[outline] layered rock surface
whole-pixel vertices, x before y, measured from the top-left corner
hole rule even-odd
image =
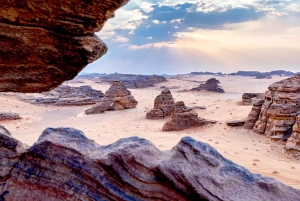
[[[146,118],[149,119],[157,119],[164,118],[171,115],[173,106],[175,102],[174,103],[174,99],[170,91],[171,90],[166,89],[160,92],[162,93],[160,94],[155,98],[154,103],[154,108],[149,111],[146,115]]]
[[[293,127],[293,129],[291,137],[287,140],[286,149],[291,153],[298,157],[300,157],[300,116],[299,114],[296,118],[296,121]]]
[[[108,110],[119,110],[126,109],[135,108],[138,103],[131,94],[131,92],[119,81],[114,81],[111,86],[105,93],[105,95],[98,104],[91,108],[85,111],[86,114],[97,114],[102,113]]]
[[[103,26],[106,20],[113,17],[115,10],[126,3],[128,0],[113,1],[109,0],[79,1],[74,0],[68,1],[33,1],[5,0],[0,2],[0,75],[0,91],[40,92],[49,90],[61,84],[63,81],[72,79],[88,64],[99,58],[106,53],[107,49],[106,45],[93,33],[100,30]]]
[[[30,95],[19,95],[21,100],[32,103],[33,104],[45,105],[64,106],[71,106],[92,105],[98,103],[104,95],[101,91],[93,89],[88,85],[78,87],[74,87],[66,85],[62,85],[48,92],[41,93],[42,97],[37,97],[39,98],[34,97],[33,99]]]
[[[251,173],[246,169],[226,159],[208,144],[197,141],[189,137],[184,137],[171,151],[160,151],[150,141],[137,137],[121,139],[115,143],[102,147],[86,137],[81,131],[71,128],[47,128],[32,147],[28,147],[9,135],[0,131],[0,168],[1,188],[0,193],[2,200],[9,200],[13,201],[22,200],[109,200],[113,201],[146,200],[184,201],[191,200],[208,200],[212,201],[231,200],[259,201],[264,200],[279,200],[294,201],[298,199],[300,194],[299,190],[289,187],[278,181]]]
[[[224,93],[224,90],[217,84],[221,83],[215,78],[210,78],[212,79],[208,79],[205,84],[200,84],[200,86],[195,88],[190,89],[193,91],[198,91],[203,90],[215,92],[222,93]]]
[[[254,99],[253,102],[253,106],[250,113],[249,114],[247,118],[245,123],[244,128],[249,129],[254,129],[252,128],[256,125],[255,124],[259,118],[259,117],[263,103],[264,103],[264,99]]]
[[[276,139],[288,139],[292,132],[292,128],[296,120],[296,116],[300,114],[300,74],[287,79],[271,84],[268,89],[269,89],[265,94],[265,99],[260,112],[259,118],[256,122],[253,130],[258,133],[267,135],[269,137]]]
[[[190,127],[197,126],[202,126],[207,124],[211,122],[199,117],[197,113],[192,112],[192,108],[190,108],[186,107],[183,101],[177,101],[172,108],[171,119],[164,124],[162,130],[165,131],[177,131],[185,129]]]

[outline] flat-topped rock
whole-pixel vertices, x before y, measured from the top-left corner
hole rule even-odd
[[[225,123],[229,126],[235,126],[233,127],[240,126],[244,126],[244,125],[246,121],[244,120],[231,120],[233,121],[228,121]]]
[[[172,149],[168,151],[162,151],[158,149],[150,141],[137,137],[124,138],[110,145],[101,146],[86,137],[82,131],[72,128],[47,128],[41,135],[36,143],[30,147],[0,131],[0,183],[1,187],[0,194],[4,200],[42,200],[46,201],[61,200],[103,200],[114,201],[151,200],[174,201],[205,200],[217,201],[224,200],[241,200],[248,201],[277,200],[294,201],[299,199],[300,190],[285,185],[279,181],[255,174],[225,158],[208,144],[195,140],[190,137],[185,137]]]
[[[93,114],[97,114],[102,113],[108,110],[121,110],[126,109],[135,108],[138,103],[131,94],[132,93],[128,90],[127,90],[126,86],[119,81],[114,81],[112,85],[105,93],[105,95],[98,104],[84,112],[88,115]]]
[[[200,84],[200,86],[195,88],[190,89],[193,91],[199,91],[203,90],[215,92],[222,93],[224,93],[224,91],[218,84],[221,82],[215,78],[210,78],[212,79],[208,79],[205,84]]]
[[[53,1],[35,1],[5,0],[0,2],[0,56],[0,91],[25,92],[40,92],[50,90],[58,86],[67,80],[73,79],[85,66],[99,58],[107,52],[107,47],[94,33],[99,31],[103,27],[106,20],[114,16],[114,11],[126,3],[128,0],[118,0],[120,1],[106,0],[80,1],[76,0],[65,1],[61,0]]]
[[[172,109],[175,102],[174,103],[174,99],[170,91],[171,90],[166,89],[160,92],[162,93],[160,94],[155,98],[154,103],[154,108],[149,111],[146,115],[146,118],[149,119],[155,119],[164,118],[171,115]]]
[[[203,118],[198,117],[198,113],[192,112],[191,108],[186,107],[183,101],[179,101],[174,104],[171,115],[171,119],[165,123],[162,129],[164,131],[176,131],[183,130],[190,127],[196,126],[202,126],[210,123],[209,122]]]
[[[10,113],[0,112],[0,121],[7,120],[16,120],[21,118],[18,113]]]
[[[92,105],[98,103],[104,95],[100,90],[96,90],[91,87],[92,86],[87,85],[76,87],[66,85],[62,85],[48,92],[44,92],[40,94],[42,96],[37,98],[33,98],[32,99],[30,95],[19,95],[20,99],[24,101],[29,102],[33,104],[44,105],[65,106],[73,106]]]

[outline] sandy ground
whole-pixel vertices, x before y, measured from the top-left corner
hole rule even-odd
[[[162,150],[168,150],[175,146],[183,136],[190,136],[196,139],[210,144],[226,157],[234,162],[247,168],[254,173],[259,173],[266,176],[278,179],[286,184],[300,189],[300,165],[299,161],[284,153],[284,142],[271,142],[268,138],[254,133],[241,127],[237,128],[228,127],[225,122],[229,120],[240,119],[246,119],[252,107],[240,105],[243,92],[264,92],[271,83],[284,79],[281,77],[274,77],[271,79],[262,79],[260,80],[249,77],[227,76],[222,77],[215,76],[220,81],[225,93],[221,94],[209,92],[178,92],[181,90],[190,89],[199,85],[199,81],[204,81],[214,76],[201,76],[177,76],[176,79],[168,79],[167,83],[158,84],[154,87],[143,89],[131,89],[132,94],[139,102],[137,108],[133,109],[117,111],[110,111],[102,114],[86,116],[83,111],[91,106],[63,107],[39,106],[19,101],[14,94],[8,93],[0,95],[0,111],[7,112],[18,112],[23,119],[10,121],[1,121],[0,124],[4,125],[12,134],[16,138],[25,143],[32,145],[38,138],[42,131],[49,127],[74,127],[83,131],[85,135],[102,145],[110,144],[121,138],[132,136],[138,136],[149,140]],[[152,108],[154,99],[161,91],[161,86],[174,87],[171,91],[176,101],[184,101],[187,106],[207,106],[206,110],[196,110],[199,116],[208,119],[217,120],[218,123],[204,127],[197,127],[177,132],[162,132],[161,130],[163,125],[168,119],[156,120],[148,120],[145,118],[146,112]],[[106,84],[98,84],[91,81],[87,81],[84,83],[68,83],[73,86],[90,85],[96,89],[101,89],[104,93],[110,86]]]

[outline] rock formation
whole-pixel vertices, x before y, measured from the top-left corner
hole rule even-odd
[[[205,84],[200,84],[200,86],[195,88],[190,89],[193,91],[198,91],[203,90],[215,92],[222,93],[224,93],[224,90],[217,85],[221,82],[215,78],[210,78],[212,79],[208,79]]]
[[[33,99],[30,95],[19,95],[21,100],[35,104],[44,105],[65,106],[71,106],[92,105],[98,103],[104,95],[101,91],[93,89],[88,85],[78,87],[74,87],[66,85],[62,85],[48,92],[44,92],[40,94],[43,96],[38,98],[34,97]]]
[[[118,80],[128,88],[141,88],[152,87],[157,83],[165,82],[167,81],[165,77],[157,75],[144,75],[124,74],[117,73],[111,74],[105,74],[93,73],[91,74],[83,75],[79,75],[74,79],[77,80],[82,80],[86,79],[93,80],[98,83],[101,82],[107,82],[111,84],[113,81]]]
[[[242,101],[243,105],[252,105],[252,100],[253,98],[260,99],[264,99],[264,94],[262,93],[244,93],[242,96]]]
[[[263,134],[271,138],[276,139],[288,139],[292,132],[292,128],[296,121],[296,117],[300,114],[300,75],[297,75],[290,78],[271,84],[265,94],[265,99],[262,105],[258,120],[255,123],[253,129],[256,133]],[[258,106],[252,116],[256,116],[256,115],[259,110]],[[253,122],[255,118],[253,117],[251,121]]]
[[[21,118],[18,113],[8,113],[0,112],[0,121],[3,120],[13,120],[20,119]]]
[[[0,195],[2,199],[14,201],[21,200],[109,200],[113,201],[146,200],[184,201],[193,200],[208,200],[212,201],[229,200],[243,200],[247,201],[276,200],[294,201],[299,199],[300,190],[289,187],[278,181],[251,173],[246,169],[226,159],[208,144],[197,141],[189,137],[184,137],[171,151],[160,151],[150,141],[137,137],[126,138],[109,145],[101,146],[86,137],[81,131],[71,128],[47,128],[32,147],[28,147],[8,134],[0,132],[0,182],[1,186]]]
[[[160,92],[162,93],[160,94],[155,98],[154,103],[154,108],[149,111],[146,115],[146,118],[149,119],[154,119],[165,118],[166,116],[170,116],[172,111],[172,108],[175,102],[171,93],[170,90],[166,89]]]
[[[54,1],[35,1],[5,0],[0,2],[0,63],[0,91],[39,92],[46,91],[58,86],[64,81],[72,79],[88,64],[101,57],[107,50],[106,45],[93,33],[100,30],[103,26],[106,20],[114,16],[114,11],[118,8],[127,3],[127,0],[121,0],[117,1],[109,0],[79,1],[74,0],[66,1],[60,0]]]
[[[132,93],[128,90],[126,88],[120,81],[114,81],[111,87],[106,91],[105,95],[97,105],[85,111],[86,114],[97,114],[102,113],[108,110],[119,110],[126,109],[135,108],[138,103],[131,94]]]
[[[181,130],[194,126],[201,126],[205,125],[209,123],[210,122],[202,118],[198,117],[198,114],[191,111],[192,109],[185,106],[184,102],[183,101],[179,101],[175,103],[172,109],[171,118],[171,120],[167,121],[164,125],[162,129],[164,131],[177,131]]]

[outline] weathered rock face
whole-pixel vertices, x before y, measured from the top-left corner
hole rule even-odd
[[[199,87],[193,88],[190,90],[195,91],[205,90],[209,91],[221,93],[224,93],[224,90],[217,85],[221,82],[215,78],[210,78],[212,79],[207,80],[205,84],[200,84],[200,86]]]
[[[101,99],[100,103],[93,107],[85,111],[86,114],[97,114],[102,113],[108,110],[119,110],[126,109],[135,108],[138,102],[137,102],[131,94],[131,92],[119,81],[114,81],[111,87],[106,91],[105,95],[106,96]]]
[[[262,93],[245,93],[242,95],[242,99],[243,105],[252,105],[252,100],[253,98],[260,99],[264,99],[264,94]]]
[[[20,119],[21,118],[18,113],[6,113],[0,112],[0,121],[3,120],[13,120]]]
[[[271,84],[265,94],[265,99],[262,105],[261,109],[259,108],[261,103],[260,101],[254,106],[248,118],[249,120],[249,124],[246,123],[245,127],[251,129],[254,123],[253,131],[260,134],[264,134],[269,137],[275,139],[287,139],[291,136],[293,127],[296,121],[296,117],[300,114],[300,75],[297,75],[290,78]],[[257,121],[255,123],[256,116],[260,109],[260,113]]]
[[[296,121],[294,125],[293,124],[293,129],[291,137],[287,140],[286,149],[289,152],[293,154],[298,157],[300,157],[300,116],[299,114],[296,118]]]
[[[262,106],[259,118],[254,127],[254,131],[258,133],[267,135],[269,137],[276,139],[288,139],[292,132],[292,128],[295,123],[296,117],[300,112],[300,75],[298,75],[275,83],[269,86],[269,90],[265,94],[265,100]]]
[[[125,4],[128,0],[112,1],[105,0],[83,1],[75,1],[77,0],[65,1],[59,0],[54,2],[45,0],[37,1],[4,0],[0,2],[0,75],[0,91],[37,92],[47,91],[61,84],[63,81],[72,79],[88,64],[99,58],[106,53],[107,49],[106,45],[93,33],[100,30],[107,19],[113,17],[114,11],[121,6]]]
[[[170,91],[171,90],[165,89],[155,98],[154,103],[154,108],[149,111],[146,115],[146,118],[149,119],[156,119],[163,118],[167,116],[171,115],[172,109],[175,102],[174,103],[174,99]]]
[[[64,106],[71,106],[92,105],[98,103],[104,95],[101,91],[93,89],[89,86],[88,85],[77,87],[73,87],[65,85],[62,85],[48,92],[41,93],[42,97],[36,98],[31,98],[31,96],[24,95],[20,95],[20,99],[24,101],[29,102],[33,104],[45,105]]]
[[[247,169],[237,165],[221,156],[215,149],[205,143],[199,142],[189,137],[184,138],[170,151],[160,151],[150,142],[144,139],[136,137],[121,139],[115,143],[105,146],[100,146],[93,141],[85,137],[81,131],[71,128],[48,128],[42,134],[34,145],[28,149],[23,144],[7,134],[0,132],[0,147],[1,187],[0,194],[2,199],[11,201],[24,200],[110,200],[114,201],[145,200],[184,201],[193,200],[208,200],[212,201],[231,200],[259,201],[264,200],[282,200],[291,201],[298,200],[300,194],[299,190],[289,187],[278,181],[250,173]]]
[[[157,83],[165,82],[167,81],[165,77],[157,75],[144,75],[124,74],[117,73],[111,74],[102,74],[94,73],[92,74],[84,75],[80,75],[75,78],[75,80],[82,80],[86,79],[93,80],[98,83],[101,82],[106,82],[111,83],[116,80],[118,80],[128,88],[141,88],[152,87]]]
[[[253,129],[253,128],[259,117],[263,103],[264,103],[264,99],[254,99],[253,102],[253,106],[251,111],[248,116],[244,126],[245,129]]]
[[[181,130],[194,126],[202,126],[209,123],[210,122],[202,118],[198,117],[198,114],[191,111],[193,109],[191,108],[186,107],[183,101],[179,101],[175,103],[172,109],[171,118],[171,120],[167,121],[164,125],[162,129],[164,131],[177,131]]]

